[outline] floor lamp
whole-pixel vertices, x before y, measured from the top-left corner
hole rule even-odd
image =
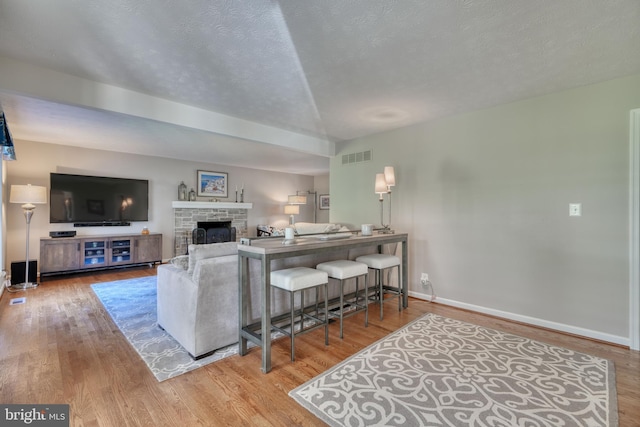
[[[45,204],[47,201],[46,187],[40,186],[33,186],[29,184],[27,185],[12,185],[10,195],[10,203],[22,203],[22,207],[26,222],[26,249],[25,272],[25,282],[21,284],[16,284],[11,286],[11,290],[25,290],[31,288],[38,287],[38,282],[29,282],[29,240],[30,222],[35,209],[35,204]]]
[[[313,195],[313,222],[316,223],[317,221],[316,213],[317,209],[317,191],[308,190],[306,191],[296,191],[296,195],[288,195],[288,203],[291,205],[306,205],[308,201],[307,195]]]

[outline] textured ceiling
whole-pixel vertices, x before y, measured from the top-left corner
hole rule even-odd
[[[328,158],[334,143],[437,118],[501,104],[640,72],[640,0],[501,0],[321,0],[225,0],[158,1],[144,0],[0,0],[0,73],[0,99],[15,138],[132,152],[151,152],[163,156],[317,175],[328,170]],[[167,111],[194,106],[200,114],[216,113],[216,120],[165,119],[161,111],[138,112],[129,106],[118,106],[116,101],[88,101],[80,94],[74,98],[52,88],[37,90],[37,76],[29,84],[31,66],[72,77],[93,90],[104,87],[124,89],[153,100],[169,100]],[[237,130],[248,122],[268,127],[269,133],[257,128],[250,136]],[[226,118],[242,120],[243,125],[217,125]],[[3,62],[25,65],[2,68]]]

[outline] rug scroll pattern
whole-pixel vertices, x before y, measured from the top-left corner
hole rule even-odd
[[[290,396],[328,424],[335,426],[368,426],[373,425],[406,426],[526,426],[530,427],[587,426],[617,426],[617,409],[613,363],[607,360],[486,328],[435,315],[428,314],[378,342],[290,392]]]

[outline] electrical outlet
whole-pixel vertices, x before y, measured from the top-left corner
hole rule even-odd
[[[429,281],[428,274],[423,272],[421,275],[421,279],[420,280],[423,285],[424,285]]]
[[[581,216],[581,203],[570,203],[569,206],[569,216],[577,216],[577,217]]]

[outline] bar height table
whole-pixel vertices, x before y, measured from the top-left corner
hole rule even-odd
[[[402,273],[403,307],[408,307],[408,233],[399,233],[395,234],[375,234],[370,236],[353,235],[349,238],[330,240],[323,240],[313,236],[298,238],[295,244],[283,245],[283,238],[256,239],[247,244],[238,244],[239,292],[239,355],[246,355],[248,340],[260,346],[262,351],[262,371],[267,374],[271,369],[271,287],[270,283],[271,261],[278,259],[330,252],[339,249],[351,249],[376,246],[381,253],[385,244],[401,243],[402,253]],[[261,284],[260,288],[261,320],[259,325],[248,325],[248,311],[247,307],[249,287],[249,259],[256,259],[260,261],[261,269]]]

